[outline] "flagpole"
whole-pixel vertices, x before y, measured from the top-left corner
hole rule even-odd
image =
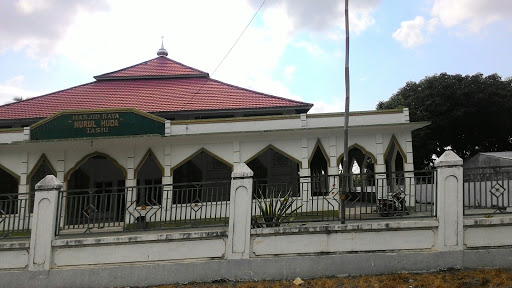
[[[349,116],[350,94],[349,62],[349,26],[348,3],[349,0],[345,0],[345,25],[346,43],[345,52],[345,83],[346,93],[345,102],[344,125],[344,145],[343,170],[343,188],[341,196],[341,210],[340,208],[341,223],[344,224],[345,222],[345,203],[347,195],[349,188],[349,166],[348,159],[349,155],[348,151],[348,134]]]

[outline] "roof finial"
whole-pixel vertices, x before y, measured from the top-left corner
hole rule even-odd
[[[162,42],[161,47],[157,52],[157,55],[160,56],[168,56],[168,53],[166,49],[164,48],[163,41],[164,36],[160,37],[162,38]]]

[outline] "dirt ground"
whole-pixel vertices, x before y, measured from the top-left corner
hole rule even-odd
[[[486,269],[464,270],[451,269],[444,271],[425,273],[405,273],[367,276],[358,276],[336,277],[309,279],[301,279],[303,284],[293,284],[294,280],[270,281],[249,281],[245,282],[219,281],[207,283],[192,283],[177,285],[170,285],[152,286],[160,288],[224,288],[228,287],[249,288],[270,288],[291,287],[295,288],[352,287],[405,287],[409,288],[430,287],[462,287],[512,287],[512,269]]]

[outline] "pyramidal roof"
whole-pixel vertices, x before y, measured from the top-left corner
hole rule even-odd
[[[232,85],[210,78],[207,73],[170,59],[164,56],[160,56],[151,60],[122,69],[93,77],[96,81],[22,101],[0,106],[0,121],[20,119],[35,119],[44,118],[64,110],[75,110],[117,108],[133,108],[150,113],[162,112],[207,111],[239,109],[292,108],[308,111],[313,105],[311,104],[262,93]]]
[[[197,77],[208,77],[207,73],[185,65],[176,61],[170,59],[166,57],[159,56],[157,58],[138,64],[119,70],[99,75],[94,77],[96,80],[138,78],[145,77],[151,78],[158,77],[166,78],[164,77],[184,77],[188,76]]]

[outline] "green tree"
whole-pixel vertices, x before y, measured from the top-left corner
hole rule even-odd
[[[418,82],[408,82],[387,100],[377,104],[377,109],[391,109],[405,107],[410,108],[410,121],[428,121],[432,124],[412,132],[415,169],[421,169],[431,166],[433,154],[438,157],[449,148],[465,160],[480,152],[503,151],[512,149],[512,78],[502,79],[497,73],[484,77],[481,73],[463,76],[459,74],[453,75],[443,73],[427,77]]]

